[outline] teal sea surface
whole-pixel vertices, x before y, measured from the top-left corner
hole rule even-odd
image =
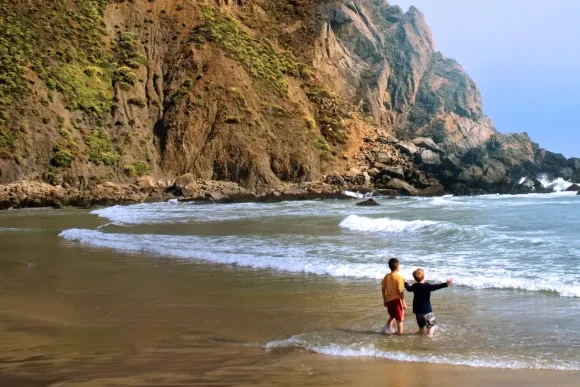
[[[204,261],[257,271],[264,277],[293,275],[303,277],[305,287],[318,276],[332,277],[338,286],[353,281],[367,286],[370,295],[376,289],[376,298],[361,300],[360,317],[344,321],[335,329],[312,330],[295,332],[287,337],[265,337],[262,344],[266,352],[291,347],[334,356],[381,357],[396,360],[504,368],[580,370],[580,197],[573,192],[501,196],[378,199],[382,206],[366,208],[356,207],[351,201],[314,201],[265,204],[200,205],[172,202],[99,209],[91,214],[108,222],[100,228],[78,228],[63,230],[59,237],[74,244],[144,254],[143,260],[153,256],[199,264]],[[440,324],[436,337],[430,340],[414,336],[387,338],[376,334],[384,324],[385,314],[380,297],[379,282],[386,273],[389,256],[401,259],[401,273],[409,280],[415,267],[423,267],[428,281],[439,282],[453,277],[456,285],[433,294],[433,306]],[[414,316],[407,311],[407,331],[416,330]]]

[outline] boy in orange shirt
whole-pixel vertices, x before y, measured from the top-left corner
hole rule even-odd
[[[382,330],[382,334],[392,334],[392,326],[394,321],[397,320],[397,334],[403,334],[404,309],[407,308],[404,298],[404,278],[398,273],[399,269],[399,260],[395,258],[391,258],[388,263],[391,272],[386,275],[381,282],[382,286],[382,293],[385,307],[387,307],[389,318],[385,326]]]

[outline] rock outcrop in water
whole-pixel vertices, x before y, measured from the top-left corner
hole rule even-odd
[[[371,198],[361,202],[356,203],[357,206],[362,206],[366,207],[379,206],[380,204],[373,199]]]
[[[81,190],[71,187],[65,188],[44,183],[24,181],[17,183],[0,186],[0,209],[8,209],[32,207],[51,207],[58,208],[69,206],[88,208],[96,206],[108,206],[120,204],[130,204],[147,203],[171,200],[178,202],[219,203],[266,202],[294,201],[322,199],[335,199],[352,200],[353,197],[346,195],[340,188],[320,182],[293,184],[284,184],[274,189],[255,191],[246,189],[233,182],[213,181],[207,181],[196,179],[191,179],[191,175],[184,175],[172,181],[162,180],[156,180],[148,176],[143,177],[133,184],[127,184],[108,182],[96,185],[89,190]]]
[[[0,0],[0,17],[4,31],[0,41],[0,183],[34,180],[85,193],[97,192],[102,184],[134,184],[137,177],[149,175],[165,181],[190,172],[193,179],[233,181],[250,190],[266,191],[284,184],[323,180],[339,188],[351,187],[393,194],[420,195],[541,192],[543,188],[535,178],[540,174],[580,182],[580,159],[569,159],[540,148],[525,134],[501,135],[484,112],[478,87],[457,62],[436,51],[434,39],[422,13],[413,6],[406,12],[384,0],[317,1],[259,0],[154,1],[58,0],[49,3],[37,0],[22,3]]]

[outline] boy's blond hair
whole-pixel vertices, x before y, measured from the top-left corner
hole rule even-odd
[[[412,274],[416,282],[420,282],[424,280],[424,270],[420,268],[417,268]]]

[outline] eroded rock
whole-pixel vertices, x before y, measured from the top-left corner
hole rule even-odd
[[[480,181],[483,176],[483,171],[480,167],[473,165],[471,165],[465,169],[459,174],[458,179],[459,181],[471,184],[473,184],[479,181]]]
[[[418,196],[432,197],[437,196],[442,196],[445,194],[445,190],[443,186],[441,185],[435,185],[427,187],[419,192]]]
[[[442,149],[432,140],[434,139],[423,137],[418,137],[420,138],[416,138],[412,141],[414,145],[418,146],[418,147],[427,149],[434,152],[442,154],[444,153]]]
[[[408,195],[413,196],[414,196],[418,195],[420,191],[408,183],[402,180],[396,178],[389,181],[385,184],[385,188],[397,191],[400,191]]]
[[[464,166],[463,162],[454,154],[451,154],[443,158],[442,163],[442,167],[447,170],[449,170],[453,172],[457,172],[461,170]]]
[[[370,198],[366,200],[365,201],[356,203],[357,206],[377,206],[381,205],[372,198]]]
[[[419,157],[418,161],[421,163],[423,168],[427,167],[428,168],[437,166],[441,164],[441,159],[439,154],[431,150],[427,149],[420,149],[422,150],[418,153]]]
[[[177,188],[186,188],[189,186],[194,185],[196,184],[196,180],[192,174],[191,173],[187,173],[176,178],[173,185]]]
[[[389,167],[385,167],[381,170],[381,174],[396,178],[403,180],[405,179],[405,175],[402,167],[400,166],[393,166]]]
[[[419,149],[414,144],[406,142],[401,142],[396,145],[398,150],[402,153],[412,157],[417,153],[419,152]]]
[[[493,159],[489,159],[483,163],[483,175],[481,178],[481,182],[489,186],[494,186],[500,182],[506,177],[507,173],[506,169],[503,163],[497,160]]]

